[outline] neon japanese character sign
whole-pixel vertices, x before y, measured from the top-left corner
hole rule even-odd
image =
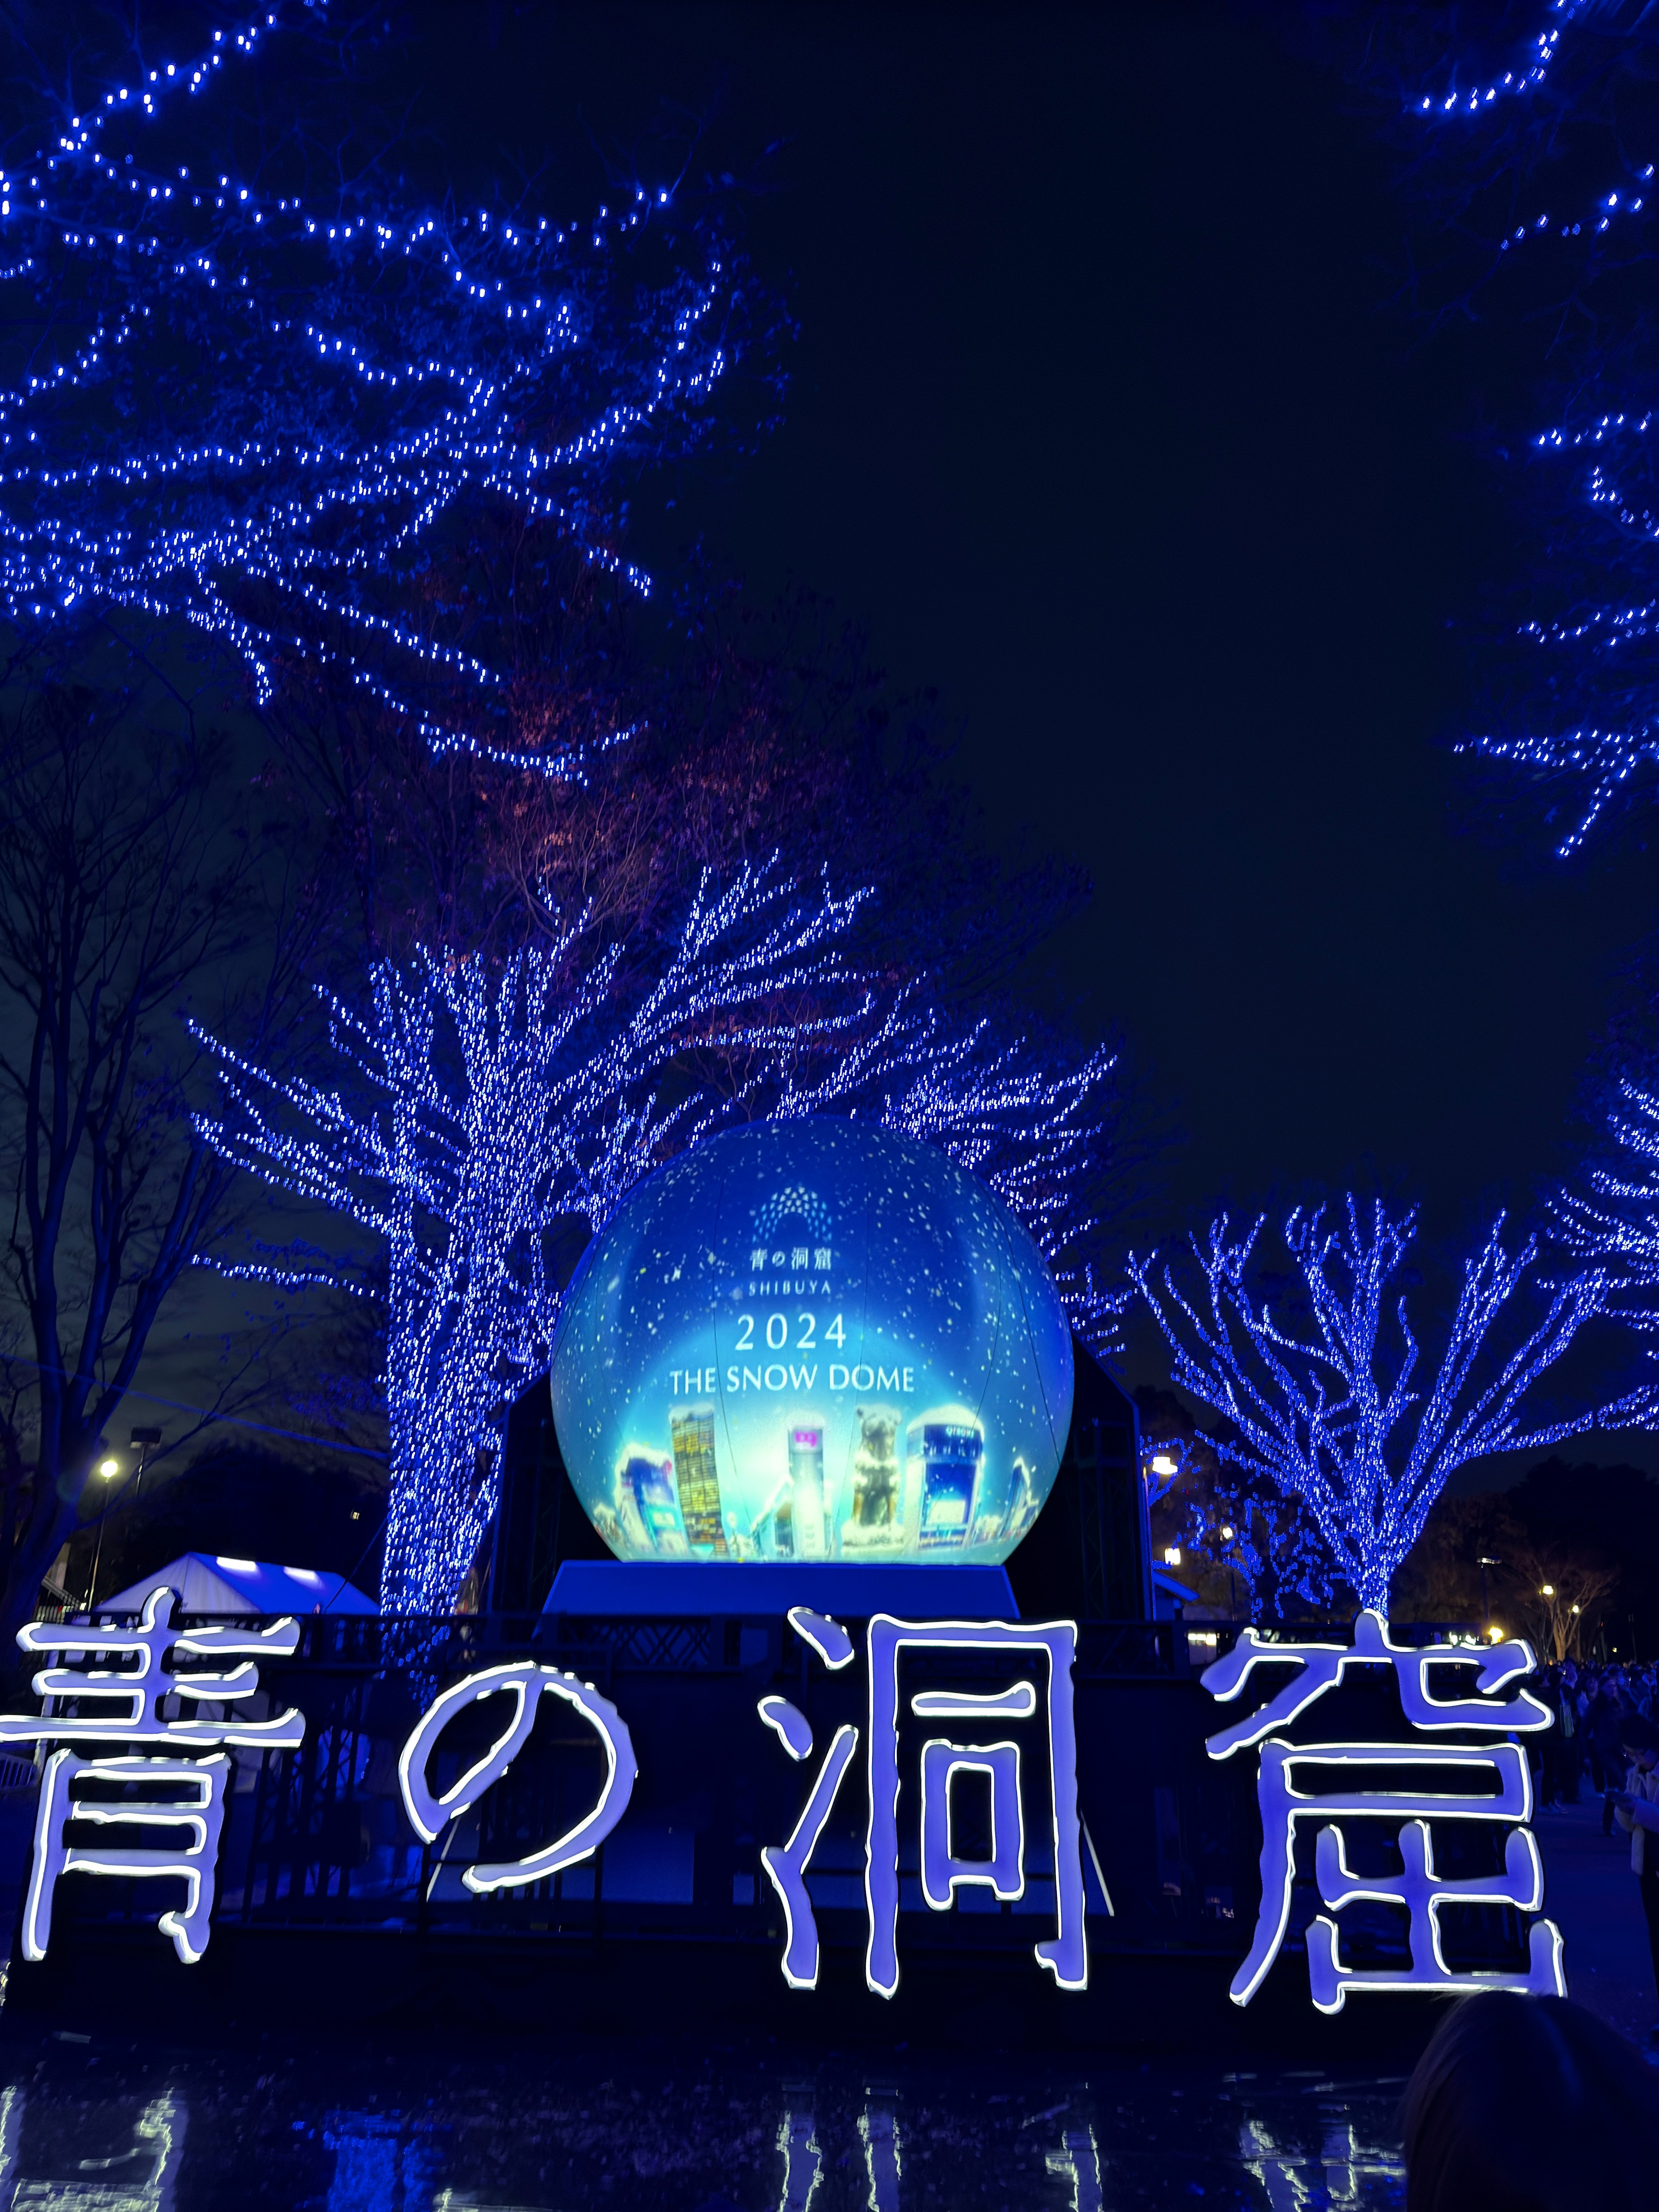
[[[1354,1993],[1488,1987],[1563,1993],[1562,1937],[1547,1917],[1524,1739],[1551,1719],[1519,1680],[1534,1663],[1527,1645],[1407,1647],[1368,1611],[1347,1643],[1270,1642],[1252,1628],[1201,1679],[1231,1717],[1206,1742],[1215,1761],[1255,1753],[1261,1833],[1260,1911],[1230,1994],[1250,2002],[1291,1934],[1298,1869],[1318,1901],[1304,1934],[1313,2003],[1333,2014]],[[810,1718],[775,1680],[755,1705],[755,1747],[800,1766],[799,1811],[785,1810],[758,1857],[785,1920],[780,1970],[792,1989],[818,1986],[823,1948],[813,1899],[861,1909],[866,1985],[890,1999],[900,1985],[902,1912],[945,1914],[979,1905],[1030,1913],[1032,1963],[1067,1992],[1089,1984],[1083,1850],[1105,1887],[1078,1803],[1074,1623],[872,1618],[855,1631],[798,1605],[788,1625],[829,1675],[830,1723]],[[297,1711],[255,1718],[260,1659],[294,1656],[300,1625],[175,1626],[175,1593],[152,1590],[136,1624],[34,1625],[19,1635],[22,1649],[55,1659],[33,1677],[41,1713],[0,1717],[0,1746],[38,1742],[44,1752],[34,1856],[21,1929],[25,1959],[45,1957],[63,1874],[170,1881],[180,1895],[155,1920],[185,1964],[200,1960],[210,1937],[220,1842],[239,1751],[295,1751],[307,1733]],[[401,1745],[397,1784],[410,1827],[426,1846],[451,1835],[514,1766],[550,1699],[604,1756],[590,1809],[523,1856],[465,1863],[459,1880],[474,1897],[540,1883],[594,1857],[632,1804],[640,1772],[627,1723],[592,1682],[528,1657],[484,1667],[440,1692]],[[1492,1971],[1461,1965],[1459,1910],[1493,1904],[1523,1916],[1525,1961]],[[1338,1711],[1321,1702],[1365,1668],[1393,1680],[1406,1729],[1318,1726]],[[1406,1944],[1368,1953],[1358,1926],[1376,1905],[1393,1908]],[[453,1725],[470,1714],[483,1727],[463,1750]]]
[[[1048,1769],[1048,1820],[1056,1902],[1056,1930],[1035,1945],[1035,1959],[1066,1990],[1087,1987],[1087,1966],[1072,1682],[1077,1635],[1074,1623],[1030,1625],[978,1621],[913,1622],[878,1613],[868,1623],[867,1816],[865,1882],[868,1923],[865,1979],[872,1991],[890,1998],[899,1985],[900,1656],[906,1648],[960,1654],[996,1653],[1040,1662]],[[1007,1724],[1034,1720],[1040,1706],[1037,1683],[1026,1677],[992,1692],[929,1689],[915,1693],[910,1711],[921,1719],[970,1723],[996,1741],[959,1743],[945,1735],[930,1736],[921,1747],[918,1778],[921,1887],[929,1910],[949,1911],[963,1887],[985,1887],[999,1902],[1016,1902],[1025,1894],[1027,1844],[1022,1771],[1024,1751]],[[859,1727],[847,1723],[836,1729],[790,1839],[763,1849],[761,1862],[783,1905],[787,1927],[782,1972],[792,1988],[816,1988],[820,1964],[820,1940],[805,1877],[858,1745]],[[990,1850],[985,1857],[962,1857],[954,1847],[952,1780],[962,1772],[982,1773],[990,1783]],[[798,1607],[788,1616],[791,1626],[834,1672],[853,1662],[855,1647],[836,1622]],[[811,1756],[814,1738],[805,1714],[775,1693],[761,1698],[757,1712],[796,1761]]]
[[[1565,1996],[1562,1936],[1551,1920],[1534,1919],[1528,1934],[1528,1967],[1518,1973],[1458,1971],[1446,1962],[1441,1915],[1448,1906],[1498,1904],[1534,1915],[1543,1904],[1542,1864],[1529,1826],[1533,1790],[1524,1748],[1514,1737],[1550,1726],[1549,1711],[1523,1688],[1498,1694],[1534,1668],[1531,1649],[1517,1639],[1475,1653],[1456,1646],[1404,1647],[1394,1642],[1380,1613],[1368,1610],[1357,1616],[1352,1645],[1265,1641],[1247,1626],[1231,1651],[1206,1669],[1202,1684],[1219,1701],[1237,1698],[1259,1667],[1295,1667],[1295,1677],[1253,1712],[1207,1739],[1208,1755],[1220,1760],[1259,1747],[1258,1798],[1262,1829],[1261,1905],[1251,1947],[1234,1977],[1229,1994],[1241,2006],[1251,2000],[1281,1949],[1290,1924],[1298,1827],[1315,1827],[1314,1880],[1324,1911],[1312,1918],[1305,1935],[1312,2001],[1322,2012],[1340,2012],[1349,1992],[1499,1988]],[[1391,1668],[1414,1741],[1302,1743],[1279,1734],[1358,1668]],[[1408,1917],[1408,1963],[1403,1969],[1358,1967],[1345,1960],[1338,1922],[1331,1916],[1359,1901],[1399,1905]],[[1450,1822],[1495,1824],[1503,1837],[1503,1870],[1474,1877],[1445,1876],[1436,1868],[1433,1827]],[[1353,1872],[1344,1823],[1397,1821],[1398,1873]],[[1433,1674],[1478,1666],[1475,1696],[1435,1694]]]
[[[1048,1781],[1042,1863],[1054,1866],[1056,1926],[1034,1945],[1035,1958],[1063,1990],[1086,1988],[1087,1967],[1072,1681],[1077,1635],[1073,1623],[1032,1625],[971,1621],[909,1622],[879,1614],[868,1623],[868,1723],[841,1724],[829,1742],[791,1836],[762,1849],[761,1863],[782,1905],[787,1928],[781,1971],[792,1988],[816,1988],[822,1948],[805,1875],[862,1739],[867,1747],[868,1808],[865,1887],[870,1921],[865,1976],[869,1988],[890,1998],[898,1987],[900,1741],[899,1660],[906,1648],[942,1654],[1007,1655],[1017,1678],[1000,1691],[923,1689],[911,1698],[917,1717],[958,1723],[965,1741],[930,1735],[909,1786],[917,1793],[922,1897],[931,1911],[951,1911],[962,1890],[982,1886],[1001,1902],[1024,1897],[1029,1844],[1024,1770],[1034,1745],[1020,1741],[1023,1723],[1045,1726]],[[551,1695],[572,1706],[599,1735],[608,1771],[594,1808],[565,1834],[518,1861],[470,1865],[460,1879],[475,1894],[538,1881],[592,1856],[627,1810],[638,1771],[628,1729],[616,1707],[591,1686],[555,1668],[526,1661],[489,1668],[449,1686],[430,1705],[404,1746],[398,1771],[405,1809],[416,1833],[428,1844],[502,1778],[530,1735],[538,1698]],[[499,1696],[509,1700],[495,1741],[439,1795],[431,1786],[430,1761],[444,1728],[477,1702]],[[957,1844],[952,1781],[963,1772],[984,1774],[989,1781],[990,1850],[985,1857],[965,1856]],[[789,1624],[833,1673],[854,1663],[852,1638],[834,1620],[797,1606]],[[762,1697],[757,1715],[796,1762],[811,1758],[815,1741],[808,1717],[784,1695]]]
[[[505,1773],[532,1732],[540,1698],[549,1695],[573,1708],[595,1730],[607,1761],[606,1777],[595,1808],[567,1832],[516,1862],[483,1862],[465,1869],[463,1885],[475,1893],[525,1886],[550,1877],[592,1856],[626,1812],[638,1771],[629,1731],[615,1705],[589,1685],[556,1668],[520,1661],[487,1668],[452,1685],[435,1698],[404,1745],[398,1767],[400,1790],[410,1823],[424,1843],[434,1843],[447,1824],[462,1818]],[[499,1737],[440,1796],[434,1797],[428,1783],[431,1755],[446,1725],[474,1704],[498,1696],[510,1697],[512,1705]]]
[[[0,1715],[0,1745],[33,1742],[53,1746],[45,1761],[21,1932],[24,1958],[37,1961],[47,1954],[57,1883],[65,1873],[184,1881],[185,1905],[161,1911],[156,1923],[185,1965],[198,1962],[209,1942],[219,1843],[233,1763],[227,1747],[291,1751],[302,1741],[306,1720],[295,1710],[258,1721],[240,1710],[258,1689],[258,1659],[292,1656],[299,1641],[299,1623],[289,1618],[259,1631],[222,1626],[182,1629],[171,1626],[176,1593],[163,1585],[148,1593],[137,1626],[28,1624],[17,1635],[25,1653],[65,1655],[71,1663],[42,1668],[32,1685],[49,1709],[36,1716]],[[154,1841],[118,1846],[70,1843],[66,1832],[71,1823],[149,1834]],[[173,1672],[167,1663],[178,1653],[240,1662],[219,1671]],[[139,1747],[122,1755],[82,1755],[70,1746],[118,1743]]]

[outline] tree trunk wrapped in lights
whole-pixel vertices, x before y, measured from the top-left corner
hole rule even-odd
[[[511,1398],[546,1362],[561,1300],[561,1225],[597,1231],[634,1184],[663,1158],[721,1127],[771,1114],[868,1112],[926,1136],[988,1176],[1068,1271],[1075,1320],[1101,1343],[1118,1311],[1081,1257],[1090,1224],[1060,1204],[1106,1140],[1112,1061],[1103,1054],[1059,1073],[1030,1067],[980,1029],[952,1042],[936,1012],[905,990],[887,997],[848,962],[842,945],[864,895],[805,896],[773,866],[744,870],[724,891],[705,884],[655,980],[631,1001],[618,982],[623,947],[579,969],[580,931],[495,964],[427,952],[375,969],[365,1013],[331,1000],[331,1034],[350,1086],[331,1090],[299,1077],[282,1080],[216,1042],[228,1107],[203,1133],[222,1156],[288,1193],[341,1211],[384,1239],[387,1261],[386,1388],[393,1482],[381,1601],[389,1613],[441,1613],[453,1604],[499,1500],[501,1425]],[[291,1284],[295,1273],[262,1261],[225,1270]],[[368,1289],[367,1272],[342,1264],[320,1279]]]

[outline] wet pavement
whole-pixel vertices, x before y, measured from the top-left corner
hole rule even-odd
[[[954,2212],[1157,2206],[1270,2211],[1403,2205],[1395,2115],[1401,2081],[1318,2073],[990,2062],[966,2067],[896,2055],[879,2071],[848,2056],[794,2063],[775,2049],[700,2051],[689,2043],[562,2056],[552,2041],[492,2042],[472,2049],[303,2047],[274,2039],[245,2054],[13,2033],[0,2046],[0,2206],[79,2212],[188,2212],[229,2207],[338,2212],[554,2212],[558,2208],[661,2208],[669,2212]]]
[[[373,2031],[355,2039],[284,2033],[222,2048],[187,2017],[122,2022],[122,2033],[56,2033],[0,2011],[0,2212],[1098,2212],[1145,2205],[1193,2212],[1360,2212],[1405,2203],[1397,2122],[1400,2074],[1097,2057],[988,2057],[967,2063],[902,2049],[837,2055],[654,2034],[627,2045],[584,2038],[471,2036],[458,2027],[443,2043]],[[1540,1815],[1552,1908],[1565,1926],[1574,1996],[1638,2036],[1654,2014],[1644,1931],[1624,1843],[1601,1836],[1599,1802]]]
[[[1615,1828],[1610,1837],[1602,1832],[1602,1801],[1585,1787],[1580,1803],[1542,1808],[1534,1820],[1546,1868],[1545,1908],[1563,1930],[1570,1994],[1622,2033],[1640,2043],[1659,2019],[1659,2004],[1638,1884],[1631,1869],[1631,1838]]]

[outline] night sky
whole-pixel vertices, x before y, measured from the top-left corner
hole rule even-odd
[[[990,845],[1012,860],[1052,852],[1091,872],[1093,902],[1035,964],[1032,1000],[1091,1041],[1115,1032],[1150,1109],[1179,1133],[1158,1167],[1153,1231],[1352,1184],[1423,1201],[1428,1243],[1448,1257],[1502,1204],[1521,1212],[1571,1164],[1571,1110],[1613,1000],[1653,919],[1652,870],[1627,839],[1569,867],[1474,806],[1449,743],[1471,724],[1466,625],[1514,564],[1516,489],[1470,433],[1482,416],[1531,426],[1524,386],[1492,332],[1424,345],[1388,295],[1407,220],[1358,101],[1304,43],[1300,11],[1166,3],[1086,9],[477,5],[414,0],[421,113],[463,189],[521,162],[538,205],[568,218],[630,183],[729,172],[764,185],[743,195],[748,252],[798,319],[783,426],[751,457],[684,484],[672,517],[641,520],[641,550],[670,569],[696,531],[763,605],[792,582],[831,596],[902,688],[936,686]],[[1628,1347],[1604,1345],[1561,1372],[1569,1393],[1618,1379]],[[1134,1341],[1133,1376],[1161,1373],[1156,1346]],[[1648,1440],[1620,1437],[1601,1455],[1644,1457]]]
[[[1419,349],[1383,273],[1405,222],[1352,96],[1285,37],[1291,13],[1160,4],[1080,9],[702,8],[493,10],[489,30],[432,100],[542,160],[574,208],[601,189],[600,155],[651,175],[664,134],[704,118],[691,166],[745,173],[775,141],[771,191],[751,204],[749,246],[762,272],[787,285],[799,325],[785,427],[739,471],[682,503],[761,597],[796,578],[868,623],[876,654],[902,685],[936,684],[994,842],[1080,860],[1097,889],[1033,985],[1092,1038],[1116,1025],[1151,1098],[1184,1133],[1164,1169],[1176,1218],[1224,1194],[1241,1206],[1358,1176],[1425,1200],[1430,1232],[1450,1236],[1563,1167],[1574,1094],[1651,902],[1640,855],[1569,869],[1471,819],[1447,744],[1466,724],[1468,678],[1455,628],[1510,559],[1505,484],[1468,436],[1477,411],[1511,404],[1500,361],[1476,340]]]

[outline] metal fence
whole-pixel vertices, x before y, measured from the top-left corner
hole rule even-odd
[[[799,1815],[804,1781],[757,1716],[758,1698],[775,1687],[803,1707],[822,1743],[843,1720],[866,1721],[861,1666],[836,1676],[783,1620],[759,1616],[615,1620],[487,1613],[432,1620],[309,1616],[292,1658],[263,1661],[255,1717],[296,1706],[307,1719],[303,1743],[295,1751],[238,1750],[219,1857],[217,1922],[253,1926],[520,1932],[562,1939],[641,1935],[775,1942],[781,1914],[758,1853],[790,1835]],[[1224,1940],[1239,1874],[1235,1842],[1255,1854],[1247,1824],[1236,1838],[1235,1778],[1207,1771],[1200,1742],[1206,1707],[1181,1622],[1086,1624],[1075,1676],[1092,1885],[1150,1905],[1095,1898],[1104,1941]],[[598,1739],[565,1705],[545,1699],[531,1740],[476,1810],[427,1845],[409,1825],[398,1784],[398,1751],[435,1691],[464,1674],[515,1657],[533,1657],[576,1674],[617,1703],[633,1735],[641,1771],[626,1819],[591,1862],[522,1889],[475,1897],[461,1878],[473,1861],[519,1857],[572,1826],[594,1801],[602,1771]],[[829,1936],[862,1911],[863,1812],[849,1804],[825,1832],[809,1880]],[[58,1912],[83,1929],[155,1918],[161,1884],[70,1875]],[[1032,1882],[1024,1904],[975,1925],[975,1941],[1030,1948],[1031,1913],[1052,1909],[1052,1860],[1041,1866],[1048,1824],[1033,1822]],[[496,1727],[485,1702],[445,1731],[430,1771],[440,1790],[490,1742]],[[912,1864],[904,1873],[924,1939],[938,1917],[920,1910]],[[982,1658],[958,1654],[956,1677],[983,1672]]]
[[[261,1661],[260,1712],[297,1707],[307,1717],[304,1741],[294,1751],[239,1750],[219,1856],[217,1923],[250,1929],[514,1935],[568,1947],[635,1938],[778,1945],[781,1915],[759,1852],[793,1832],[808,1783],[756,1714],[760,1697],[781,1690],[805,1712],[821,1746],[844,1721],[869,1725],[862,1665],[834,1674],[783,1620],[753,1616],[613,1620],[494,1613],[428,1620],[309,1616],[292,1658]],[[1216,1713],[1198,1675],[1237,1638],[1243,1623],[1085,1622],[1074,1678],[1091,1948],[1237,1954],[1259,1886],[1253,1761],[1211,1762],[1203,1747]],[[435,1691],[465,1674],[524,1656],[574,1673],[617,1704],[632,1735],[641,1772],[626,1817],[593,1858],[545,1881],[478,1897],[463,1881],[472,1863],[517,1859],[568,1829],[594,1802],[603,1774],[599,1740],[562,1702],[546,1698],[524,1749],[475,1809],[426,1844],[407,1820],[398,1780],[398,1752]],[[959,1943],[1030,1958],[1033,1915],[1054,1912],[1053,1862],[1047,1821],[1027,1818],[1029,1886],[1022,1901],[981,1914],[930,1914],[921,1904],[914,1840],[900,1850],[902,1914],[911,1948]],[[808,1884],[827,1945],[862,1943],[865,1808],[861,1793],[848,1790],[816,1850]],[[71,1875],[62,1888],[58,1915],[94,1941],[100,1929],[155,1920],[161,1883]],[[431,1762],[432,1788],[441,1792],[489,1745],[499,1725],[483,1703],[450,1723]],[[949,1661],[951,1682],[1006,1673],[1005,1658],[957,1652]],[[1427,1624],[1400,1633],[1414,1643],[1469,1638],[1462,1627]],[[1032,1743],[1028,1775],[1035,1802],[1046,1790],[1043,1747]],[[1325,1640],[1346,1642],[1346,1626],[1328,1626]]]

